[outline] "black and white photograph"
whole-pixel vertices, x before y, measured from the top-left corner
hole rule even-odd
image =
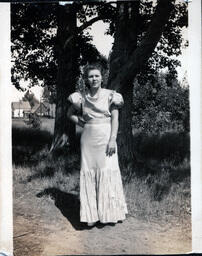
[[[15,256],[31,256],[139,254],[183,254],[192,251],[190,133],[190,87],[188,77],[188,51],[189,47],[188,32],[188,1],[180,0],[145,0],[117,1],[109,0],[87,1],[36,2],[14,2],[10,4],[11,30],[11,92],[13,199],[13,251]]]

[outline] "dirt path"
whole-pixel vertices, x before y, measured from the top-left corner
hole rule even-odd
[[[191,251],[191,242],[190,225],[183,226],[176,223],[175,225],[158,223],[152,222],[148,222],[129,216],[125,221],[114,226],[98,226],[91,229],[87,229],[79,223],[79,212],[78,203],[75,199],[74,195],[67,194],[53,190],[46,191],[42,193],[38,191],[30,191],[29,185],[23,193],[23,200],[24,204],[22,204],[22,196],[16,195],[16,199],[14,205],[14,249],[15,256],[52,256],[61,255],[84,254],[163,254],[185,253]]]

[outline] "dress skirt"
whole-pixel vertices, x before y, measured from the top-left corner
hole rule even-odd
[[[81,222],[94,222],[99,221],[102,223],[115,223],[120,220],[124,220],[127,212],[127,208],[124,195],[122,181],[118,161],[117,148],[116,153],[109,157],[106,154],[106,148],[109,141],[111,129],[111,121],[106,119],[101,122],[92,122],[86,123],[81,136],[81,161],[80,184],[80,218]]]

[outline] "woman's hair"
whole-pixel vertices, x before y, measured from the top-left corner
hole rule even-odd
[[[91,63],[93,64],[88,64],[84,67],[83,72],[83,79],[85,83],[85,85],[88,87],[89,86],[87,81],[88,77],[89,71],[94,70],[99,70],[101,74],[102,78],[103,76],[104,71],[102,65],[98,63]]]

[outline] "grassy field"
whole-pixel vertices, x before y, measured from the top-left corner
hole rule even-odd
[[[42,118],[40,119],[41,121],[41,130],[50,132],[52,135],[54,131],[54,119],[50,118]],[[12,119],[12,126],[15,128],[31,128],[31,127],[27,125],[23,119],[15,118],[16,119]]]
[[[65,161],[64,158],[54,159],[49,157],[44,158],[47,152],[45,150],[38,153],[38,164],[29,166],[14,165],[14,249],[15,255],[26,256],[43,256],[56,255],[105,254],[109,255],[114,253],[119,254],[121,252],[129,254],[168,254],[185,253],[191,250],[191,230],[190,207],[190,182],[188,177],[184,179],[180,182],[171,184],[168,180],[168,173],[141,178],[134,176],[124,187],[129,213],[126,220],[121,225],[117,224],[116,227],[106,227],[102,229],[82,230],[79,221],[79,164],[78,166],[79,158],[74,155],[69,156]],[[187,168],[186,160],[181,167]],[[161,187],[156,187],[159,182]]]
[[[191,204],[190,181],[189,142],[189,134],[171,133],[156,136],[138,133],[134,135],[134,141],[136,145],[136,152],[137,162],[133,168],[122,169],[122,174],[127,204],[129,212],[128,224],[117,228],[121,241],[124,237],[125,228],[130,230],[129,224],[135,228],[134,234],[128,231],[127,235],[133,240],[133,235],[139,236],[144,240],[151,233],[148,241],[145,245],[145,250],[138,249],[137,252],[161,253],[177,253],[190,251],[191,237]],[[51,232],[57,234],[58,243],[62,240],[65,234],[64,228],[66,218],[75,225],[75,231],[78,225],[78,219],[75,223],[75,218],[79,218],[79,181],[80,155],[67,153],[56,155],[49,155],[49,149],[51,144],[53,129],[52,119],[44,120],[40,130],[32,129],[19,120],[13,120],[12,138],[13,144],[14,209],[14,235],[15,255],[27,256],[28,251],[30,256],[42,255],[42,246],[47,245],[50,249],[51,239],[50,244],[45,240],[50,237]],[[151,249],[152,239],[160,241],[156,250]],[[128,248],[131,248],[130,241],[126,239],[124,244],[128,244]],[[30,234],[22,238],[18,238],[19,234]],[[100,251],[102,255],[102,249],[106,241],[102,241]],[[167,239],[169,235],[170,249],[167,248]],[[72,230],[69,235],[74,239],[75,235]],[[165,251],[160,245],[165,242]],[[98,237],[102,234],[98,232],[94,236]],[[127,248],[128,253],[132,252]],[[135,221],[131,223],[131,218]],[[139,231],[135,229],[139,226]],[[144,248],[141,244],[140,248]]]
[[[190,175],[189,152],[189,137],[181,134],[174,133],[156,137],[152,137],[140,134],[133,137],[137,145],[137,149],[138,163],[134,169],[122,170],[125,191],[130,213],[141,218],[161,218],[165,219],[173,217],[180,221],[185,218],[190,218]],[[13,125],[13,161],[16,180],[21,180],[21,175],[27,178],[27,182],[33,182],[37,180],[37,186],[44,188],[56,188],[62,191],[74,191],[78,194],[79,186],[79,155],[63,155],[54,157],[50,156],[48,152],[51,144],[53,124],[51,119],[44,120],[41,130],[34,130],[29,128],[24,124],[18,120],[14,120]]]
[[[150,221],[175,221],[179,223],[189,221],[191,212],[190,199],[190,180],[189,176],[182,178],[180,181],[174,182],[171,177],[171,173],[168,171],[180,172],[184,169],[188,169],[190,167],[186,159],[180,166],[171,166],[169,171],[167,170],[155,175],[149,175],[141,177],[134,175],[132,179],[124,185],[125,192],[127,203],[129,210],[129,215],[139,218],[143,218]],[[67,161],[60,157],[56,159],[45,157],[48,152],[44,150],[39,153],[35,160],[35,164],[30,166],[14,165],[14,177],[15,183],[21,184],[22,187],[24,183],[29,183],[29,187],[32,186],[46,194],[46,191],[54,188],[66,193],[73,193],[77,195],[79,194],[79,157],[73,155],[68,157]]]

